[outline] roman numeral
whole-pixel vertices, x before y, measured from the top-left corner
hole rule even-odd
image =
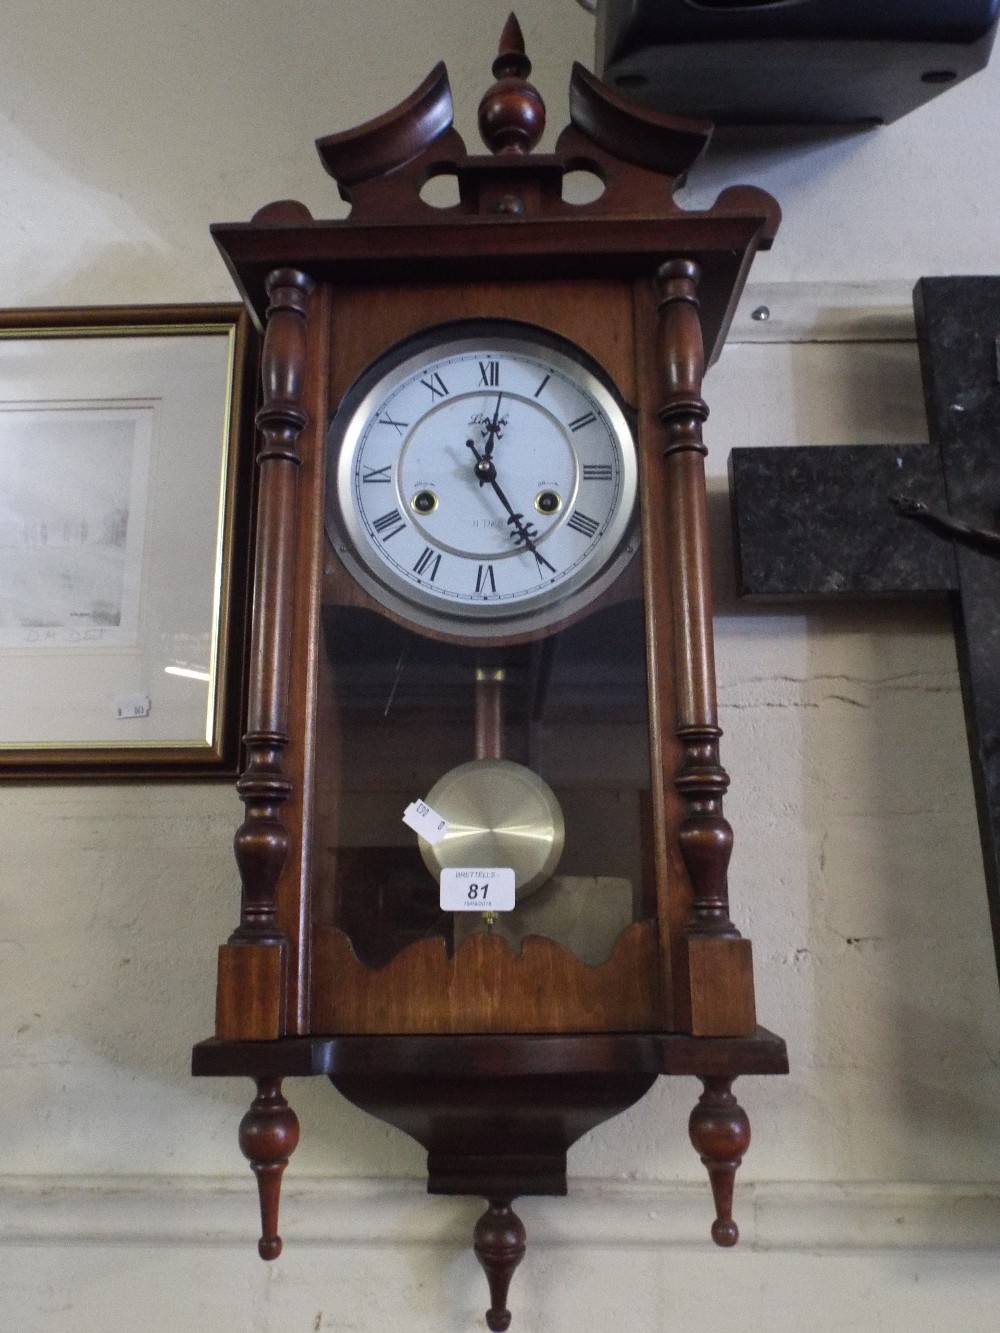
[[[422,577],[426,576],[429,581],[433,582],[440,566],[441,554],[426,546],[413,567],[415,573]]]
[[[551,374],[546,374],[545,376],[536,390],[533,396],[537,399],[551,378]]]
[[[481,377],[480,383],[488,387],[495,387],[499,385],[500,375],[500,364],[496,361],[491,361],[485,362],[479,361],[479,366]]]
[[[488,591],[496,593],[496,586],[493,566],[491,565],[479,565],[477,574],[476,585],[476,592],[481,593],[485,595]]]
[[[609,464],[584,464],[582,470],[583,480],[588,481],[608,481],[612,480],[612,466]]]
[[[362,483],[390,483],[391,479],[390,475],[392,467],[392,464],[379,468],[373,468],[365,467],[362,479]]]
[[[449,391],[438,373],[434,373],[429,379],[423,379],[419,382],[429,390],[433,401],[438,397],[444,397],[448,395]]]
[[[387,413],[377,418],[378,424],[395,427],[398,433],[401,437],[409,424],[395,420]]]
[[[578,511],[577,510],[567,522],[567,527],[576,531],[589,538],[593,537],[599,527],[599,522]]]
[[[384,542],[405,529],[406,525],[403,521],[397,508],[372,521],[372,527]]]
[[[568,424],[570,431],[575,432],[595,422],[597,417],[594,412],[588,412]]]

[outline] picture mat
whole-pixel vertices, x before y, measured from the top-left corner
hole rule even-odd
[[[227,478],[229,407],[234,341],[232,328],[204,332],[115,334],[0,338],[0,412],[30,404],[99,411],[128,403],[148,414],[151,424],[140,572],[131,576],[138,588],[134,643],[64,646],[0,646],[0,749],[90,747],[209,747],[215,742],[216,678]],[[119,719],[115,713],[120,702],[140,696],[149,698],[149,715]],[[0,495],[7,491],[0,471]]]

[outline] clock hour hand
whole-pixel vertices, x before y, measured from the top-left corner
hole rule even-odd
[[[556,568],[539,553],[523,520],[523,516],[515,512],[497,480],[496,467],[492,460],[480,454],[472,440],[467,440],[466,444],[475,457],[476,461],[474,470],[480,485],[490,484],[507,512],[509,523],[513,526],[517,538],[534,556],[539,567],[544,566],[554,573]]]
[[[498,396],[495,412],[492,421],[486,424],[486,439],[483,456],[487,460],[491,459],[496,440],[499,434],[500,427],[499,423],[502,392]]]

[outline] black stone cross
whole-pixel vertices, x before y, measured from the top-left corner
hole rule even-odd
[[[1000,533],[1000,293],[1000,278],[957,277],[920,279],[914,297],[930,445],[734,449],[731,458],[731,486],[740,593],[749,598],[785,600],[829,596],[847,598],[946,594],[951,602],[995,951],[1000,970]]]

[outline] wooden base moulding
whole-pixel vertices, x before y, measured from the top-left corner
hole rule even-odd
[[[481,1194],[490,1204],[476,1231],[474,1246],[489,1280],[492,1303],[487,1318],[489,1328],[507,1328],[506,1293],[512,1271],[523,1255],[523,1228],[509,1205],[520,1195],[558,1195],[566,1193],[566,1152],[581,1135],[636,1103],[661,1074],[695,1075],[705,1088],[689,1122],[690,1138],[708,1170],[716,1212],[711,1234],[718,1245],[730,1246],[739,1238],[732,1212],[734,1176],[749,1143],[749,1123],[731,1090],[737,1074],[787,1074],[787,1052],[782,1039],[760,1028],[743,1038],[708,1038],[656,1032],[594,1035],[317,1036],[258,1042],[209,1040],[193,1048],[194,1075],[252,1077],[258,1093],[241,1127],[240,1141],[259,1183],[262,1230],[259,1253],[268,1260],[279,1255],[278,1201],[281,1179],[298,1138],[298,1122],[280,1091],[283,1077],[324,1074],[350,1101],[412,1136],[428,1151],[428,1192]],[[522,1237],[516,1245],[502,1238],[515,1232]]]
[[[566,1150],[583,1134],[637,1102],[661,1074],[694,1075],[705,1089],[691,1116],[689,1134],[709,1173],[717,1212],[712,1235],[718,1245],[733,1245],[739,1235],[731,1214],[735,1174],[749,1143],[749,1123],[731,1090],[739,1074],[780,1074],[788,1071],[785,1043],[761,1027],[745,1038],[708,1038],[658,1033],[508,1036],[313,1036],[261,1042],[209,1040],[193,1048],[195,1075],[252,1077],[258,1092],[241,1128],[241,1144],[259,1181],[262,1219],[261,1255],[273,1259],[281,1249],[277,1220],[279,1182],[298,1137],[298,1125],[280,1090],[287,1076],[324,1075],[353,1103],[414,1137],[428,1152],[428,1191],[481,1195],[494,1207],[508,1207],[517,1196],[566,1193]]]

